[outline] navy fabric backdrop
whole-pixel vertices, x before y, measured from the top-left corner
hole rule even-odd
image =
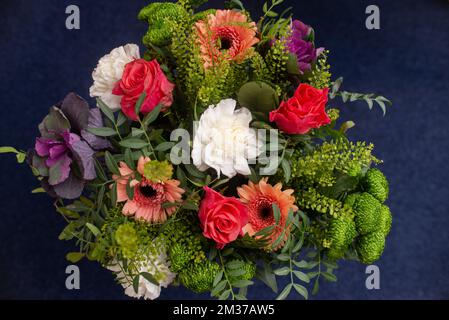
[[[370,31],[365,28],[365,8],[372,2],[335,0],[291,1],[286,0],[286,4],[294,6],[294,16],[315,27],[317,44],[329,48],[333,74],[345,77],[344,88],[349,91],[376,92],[391,98],[395,103],[384,119],[379,109],[370,112],[364,103],[343,106],[343,117],[354,120],[358,126],[351,130],[351,138],[372,141],[376,146],[376,155],[385,161],[383,168],[391,183],[390,204],[395,222],[382,259],[377,263],[381,272],[381,290],[368,291],[365,287],[365,266],[351,262],[340,263],[339,282],[323,284],[317,299],[449,299],[449,157],[448,144],[449,102],[449,2],[442,0],[373,0],[381,9],[381,30]],[[90,75],[99,58],[115,47],[131,42],[138,43],[147,26],[135,19],[137,13],[149,0],[94,0],[43,0],[39,1],[2,0],[0,4],[0,102],[0,145],[12,145],[25,149],[33,145],[39,123],[50,107],[72,90],[87,98],[91,81]],[[17,165],[13,157],[1,156],[0,164],[0,298],[107,299],[124,299],[122,288],[114,282],[113,276],[95,263],[81,262],[81,290],[65,290],[65,253],[73,249],[71,244],[58,241],[57,237],[65,222],[53,211],[52,203],[47,196],[29,194],[38,185],[27,168]],[[81,30],[65,29],[65,7],[70,4],[78,4],[81,10]],[[195,296],[184,289],[172,288],[162,291],[162,299],[207,298],[207,296]],[[260,283],[250,290],[250,298],[272,298],[273,294]],[[244,1],[255,16],[260,13],[261,1]],[[221,6],[223,1],[209,1],[216,6]]]

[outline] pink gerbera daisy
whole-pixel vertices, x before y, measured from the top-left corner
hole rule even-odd
[[[268,178],[263,178],[256,184],[252,183],[252,182],[237,189],[241,201],[248,206],[249,222],[243,229],[251,236],[265,228],[276,224],[272,208],[273,204],[279,207],[281,213],[280,218],[279,228],[275,228],[270,238],[270,244],[274,243],[281,234],[284,229],[289,230],[289,226],[286,226],[287,217],[290,210],[296,212],[299,208],[294,204],[295,198],[292,194],[294,191],[290,189],[282,191],[282,184],[279,183],[274,186],[267,183]],[[283,246],[284,242],[282,242],[275,250]],[[286,239],[288,235],[288,232],[286,232]]]
[[[179,187],[180,183],[178,180],[171,179],[155,182],[147,179],[144,175],[144,170],[145,164],[151,161],[148,157],[141,157],[138,161],[138,165],[137,170],[142,177],[141,181],[135,179],[134,171],[121,161],[119,166],[120,176],[113,174],[113,179],[117,181],[117,202],[126,202],[122,210],[123,215],[133,216],[137,219],[141,219],[153,223],[160,223],[166,221],[168,217],[176,211],[176,206],[163,207],[163,203],[174,203],[181,202],[182,195],[185,191]],[[129,199],[127,188],[128,183],[134,191],[133,198]]]
[[[217,10],[215,14],[211,14],[203,21],[196,22],[196,27],[201,54],[205,68],[211,67],[223,59],[233,60],[239,62],[241,62],[255,51],[252,46],[260,41],[256,36],[257,28],[255,22],[249,22],[246,16],[238,11],[228,10]]]

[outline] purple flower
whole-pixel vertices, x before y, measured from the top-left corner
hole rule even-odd
[[[299,70],[302,74],[306,72],[311,70],[312,64],[316,62],[317,57],[323,52],[323,48],[316,49],[312,41],[308,40],[312,31],[312,28],[298,20],[294,20],[291,24],[292,31],[290,36],[287,40],[287,48],[290,52],[296,56]]]
[[[96,109],[90,109],[86,101],[74,93],[70,93],[60,104],[51,108],[49,113],[39,126],[41,137],[36,138],[35,149],[31,151],[31,164],[43,178],[42,183],[45,190],[51,195],[67,199],[74,199],[81,195],[86,181],[95,179],[94,156],[95,151],[110,147],[109,141],[95,136],[86,131],[90,127],[102,127],[103,123],[100,111]]]

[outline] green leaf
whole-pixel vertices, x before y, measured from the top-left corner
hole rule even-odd
[[[117,118],[117,127],[121,127],[124,123],[125,124],[128,119],[123,113],[123,112],[120,111]]]
[[[333,274],[328,272],[322,272],[321,275],[328,281],[333,282],[337,281],[337,277]]]
[[[120,172],[117,164],[116,161],[109,151],[106,151],[105,154],[105,162],[108,169],[111,173],[118,175],[120,175]]]
[[[30,192],[33,194],[41,193],[45,193],[46,191],[41,187],[39,187],[34,189]]]
[[[312,292],[313,295],[316,295],[318,293],[319,289],[319,283],[318,279],[317,279],[314,284]]]
[[[159,282],[157,281],[153,275],[147,272],[142,272],[139,274],[143,277],[148,281],[153,284],[157,286],[159,286]]]
[[[195,204],[191,202],[187,201],[185,201],[182,205],[181,207],[186,210],[197,211],[199,210],[198,205]]]
[[[233,287],[240,288],[248,287],[249,286],[254,284],[254,282],[253,281],[241,279],[234,282],[232,282]]]
[[[95,237],[97,237],[101,233],[99,229],[97,227],[90,223],[86,223],[86,227],[90,230]]]
[[[97,98],[97,105],[105,116],[113,123],[115,123],[115,118],[113,113],[111,109],[99,98]]]
[[[273,202],[272,209],[275,220],[277,226],[278,224],[279,226],[280,218],[281,215],[279,207],[275,204]]]
[[[126,164],[132,169],[134,170],[136,168],[135,163],[131,149],[127,148],[126,149],[124,155],[124,159]]]
[[[148,144],[148,143],[140,139],[136,138],[129,138],[125,140],[124,140],[119,143],[122,147],[134,149],[141,149],[149,145]]]
[[[126,191],[127,195],[130,200],[134,199],[134,191],[135,189],[131,187],[130,182],[132,181],[130,180],[129,179],[126,185]]]
[[[226,284],[227,286],[227,282],[226,280],[222,280],[212,289],[211,294],[213,296],[217,296],[224,288],[225,290]]]
[[[133,288],[135,293],[137,294],[139,289],[139,279],[140,275],[138,275],[134,277],[133,282]]]
[[[81,218],[80,217],[80,215],[76,212],[70,210],[64,207],[59,207],[55,210],[59,213],[68,218],[75,219]]]
[[[289,274],[290,274],[290,268],[287,267],[284,267],[274,270],[274,274],[278,276],[285,276]]]
[[[117,182],[114,182],[113,186],[112,184],[111,193],[111,204],[112,206],[116,206],[117,204]]]
[[[276,92],[271,86],[264,82],[251,81],[253,82],[248,82],[241,87],[238,93],[238,101],[240,105],[247,108],[252,111],[259,112],[263,115],[265,115],[260,118],[267,120],[268,118],[268,113],[273,110],[276,109],[279,103],[278,97]]]
[[[194,165],[190,164],[186,164],[185,167],[189,175],[200,179],[205,179],[206,175],[205,173],[198,170]]]
[[[103,137],[107,137],[116,136],[117,134],[117,133],[114,129],[106,127],[101,127],[99,128],[88,128],[87,131],[97,136]]]
[[[290,260],[290,255],[286,254],[280,254],[276,256],[277,259],[281,261],[285,262]]]
[[[303,268],[307,268],[308,266],[308,262],[304,260],[300,260],[302,261],[294,261],[292,262],[296,265],[295,266],[302,269]]]
[[[281,163],[282,168],[284,173],[284,179],[287,184],[290,180],[291,176],[291,167],[290,162],[286,159],[284,158]]]
[[[19,151],[13,147],[7,146],[4,146],[0,147],[0,154],[11,153],[17,153],[15,154],[19,153]]]
[[[107,181],[107,178],[105,173],[100,163],[97,158],[94,158],[94,164],[97,175],[102,181]]]
[[[228,274],[229,276],[234,277],[236,278],[241,276],[245,274],[247,272],[242,268],[238,269],[234,269],[229,271]]]
[[[23,153],[20,152],[16,154],[16,158],[18,163],[20,164],[24,162],[26,159],[26,155],[27,154]]]
[[[291,283],[289,284],[287,284],[287,285],[282,291],[276,299],[277,300],[285,300],[288,296],[290,293],[293,286]]]
[[[293,283],[293,286],[297,292],[307,300],[308,298],[308,293],[307,289],[303,286],[295,283],[294,285]]]
[[[66,261],[67,260],[72,263],[76,263],[80,261],[85,255],[84,253],[78,252],[69,252],[71,253],[67,253],[66,257]]]
[[[218,298],[218,300],[227,300],[229,297],[231,293],[231,290],[226,290],[222,292]]]
[[[159,144],[155,149],[155,151],[159,151],[163,152],[171,149],[175,144],[174,142],[163,142]]]
[[[306,283],[309,283],[310,281],[310,279],[307,274],[303,273],[303,272],[296,270],[293,271],[293,272],[296,277],[300,280]]]
[[[224,273],[222,269],[221,271],[217,273],[214,279],[213,283],[213,287],[217,286],[217,284],[222,280]]]
[[[142,122],[145,128],[146,127],[147,127],[157,119],[160,113],[161,109],[163,105],[162,104],[158,104],[150,113],[147,114]]]
[[[139,115],[142,105],[146,98],[146,92],[144,91],[140,96],[136,103],[135,108],[135,113],[139,118]]]
[[[242,268],[244,264],[243,261],[239,260],[233,260],[227,263],[226,264],[226,268],[231,269],[235,269]]]

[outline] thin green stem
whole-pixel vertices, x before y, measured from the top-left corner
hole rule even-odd
[[[218,249],[218,254],[221,266],[222,266],[223,275],[225,276],[225,279],[228,284],[231,295],[232,300],[235,300],[235,296],[233,288],[228,276],[226,269],[224,265],[223,259],[220,251]]]

